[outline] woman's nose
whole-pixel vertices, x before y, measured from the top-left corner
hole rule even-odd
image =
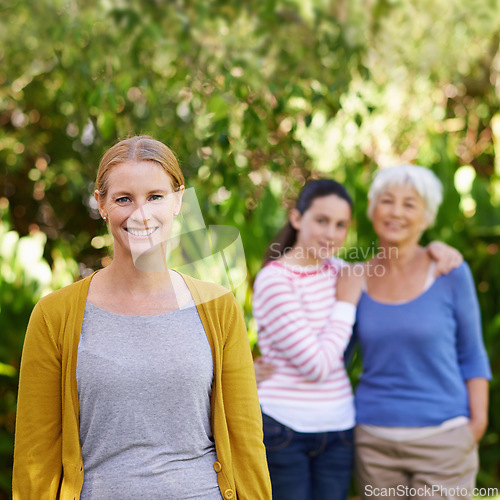
[[[148,209],[147,205],[142,203],[138,203],[138,205],[135,211],[131,214],[130,219],[145,224],[151,217],[150,212]]]
[[[336,235],[336,228],[333,224],[332,226],[328,226],[326,235],[329,240],[334,240]]]
[[[401,215],[402,211],[402,207],[401,204],[397,203],[393,203],[391,206],[391,211],[392,215],[397,216]]]

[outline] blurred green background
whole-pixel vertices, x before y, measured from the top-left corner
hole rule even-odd
[[[242,2],[205,0],[141,1],[85,0],[0,0],[0,498],[9,498],[18,369],[25,328],[31,309],[40,296],[106,264],[109,237],[92,200],[93,182],[101,154],[120,137],[145,132],[167,143],[177,153],[189,187],[195,188],[207,224],[228,224],[240,230],[246,255],[248,282],[237,289],[237,297],[246,313],[251,339],[255,342],[255,326],[251,317],[251,283],[260,268],[263,250],[284,222],[287,209],[306,179],[327,176],[344,182],[355,200],[355,219],[347,247],[371,249],[377,244],[366,216],[366,192],[376,168],[408,161],[431,167],[444,183],[445,195],[436,226],[425,235],[425,242],[438,238],[460,249],[473,270],[482,311],[485,341],[495,377],[491,384],[490,427],[480,447],[481,465],[478,486],[500,487],[500,400],[498,371],[500,360],[500,108],[500,7],[497,0],[254,0]]]

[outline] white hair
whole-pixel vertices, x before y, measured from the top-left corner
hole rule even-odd
[[[372,220],[375,203],[388,187],[397,186],[410,186],[419,194],[424,201],[426,206],[426,213],[427,221],[429,225],[433,224],[439,207],[442,201],[442,183],[430,169],[420,166],[405,164],[381,169],[376,175],[370,187],[368,195],[369,202],[368,209],[368,217]]]

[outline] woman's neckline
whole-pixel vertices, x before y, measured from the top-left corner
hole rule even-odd
[[[410,304],[418,300],[423,297],[433,288],[436,283],[437,279],[434,275],[436,265],[436,261],[431,261],[428,269],[427,274],[426,280],[422,289],[417,296],[406,300],[391,302],[382,301],[374,298],[369,294],[366,288],[366,280],[363,288],[363,294],[367,296],[371,301],[377,304],[387,306],[401,306]]]
[[[196,302],[189,287],[186,282],[183,275],[177,271],[172,270],[178,277],[182,282],[186,288],[185,292],[189,295],[186,299],[181,306],[173,309],[162,312],[155,312],[151,314],[125,314],[121,312],[117,312],[107,309],[101,305],[98,305],[89,299],[88,297],[91,284],[94,277],[100,270],[96,270],[90,277],[90,281],[85,302],[93,307],[97,308],[99,310],[109,314],[118,316],[143,318],[152,317],[156,317],[169,314],[173,312],[180,311],[191,307],[196,306]]]
[[[282,267],[295,273],[302,274],[315,274],[319,271],[331,265],[332,263],[331,259],[325,259],[320,263],[316,265],[309,265],[305,266],[297,265],[286,263],[280,260],[276,260],[269,262],[269,265],[277,265]]]
[[[100,312],[110,315],[114,316],[118,316],[128,318],[157,318],[163,316],[171,315],[173,313],[179,312],[196,306],[194,299],[191,299],[191,301],[179,308],[164,312],[160,313],[150,314],[145,315],[129,314],[117,313],[103,308],[93,303],[88,300],[86,302],[86,306],[96,309]]]

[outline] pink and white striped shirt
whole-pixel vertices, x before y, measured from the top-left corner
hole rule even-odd
[[[264,361],[274,365],[276,371],[270,378],[259,384],[258,390],[260,402],[264,413],[298,432],[321,432],[345,430],[354,426],[354,409],[352,389],[344,366],[343,353],[350,339],[355,318],[355,305],[336,300],[336,285],[338,273],[344,263],[341,259],[332,258],[315,268],[292,266],[276,261],[270,262],[259,272],[255,281],[253,295],[253,312],[257,323],[259,347]]]

